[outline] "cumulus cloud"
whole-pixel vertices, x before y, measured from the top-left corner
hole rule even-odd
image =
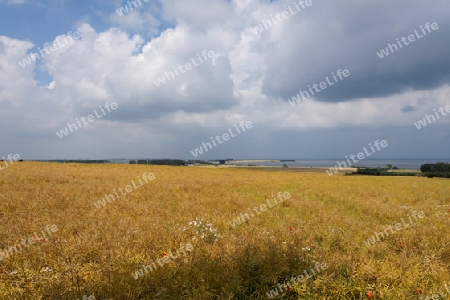
[[[92,156],[117,140],[140,148],[132,154],[149,152],[142,141],[152,140],[157,153],[168,153],[167,149],[175,147],[174,156],[189,152],[196,142],[209,140],[209,134],[219,133],[240,120],[248,120],[274,135],[283,136],[296,130],[328,130],[339,128],[391,128],[409,126],[437,107],[448,105],[450,70],[448,16],[450,9],[448,2],[439,0],[432,5],[419,1],[372,1],[340,0],[326,3],[313,1],[311,6],[257,34],[253,31],[260,23],[286,11],[293,4],[287,0],[273,1],[247,0],[243,1],[199,0],[183,3],[174,0],[146,3],[121,17],[115,10],[126,3],[117,2],[107,13],[109,25],[101,29],[87,21],[76,23],[81,38],[24,68],[18,63],[37,49],[31,41],[0,35],[0,123],[4,126],[16,125],[7,135],[18,144],[17,136],[43,139],[56,146],[51,153],[69,151],[76,144],[101,142],[104,146],[90,152],[79,150]],[[118,102],[119,110],[73,134],[63,143],[57,139],[55,132],[108,101]],[[403,36],[408,36],[427,22],[438,22],[439,29],[381,60],[376,53]],[[351,76],[293,106],[287,101],[301,90],[306,91],[309,85],[318,84],[339,69],[349,69]],[[215,56],[159,85],[154,82],[197,58],[205,51],[214,51]],[[247,138],[255,143],[269,144],[274,137],[254,129],[255,136]],[[43,86],[39,85],[39,72],[48,74],[50,84]],[[66,36],[62,35],[48,38],[48,45]],[[125,146],[115,148],[128,153]],[[440,124],[448,124],[450,120],[442,119]],[[117,154],[108,148],[108,153]]]

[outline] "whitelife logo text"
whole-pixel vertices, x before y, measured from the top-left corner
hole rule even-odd
[[[294,9],[290,6],[288,6],[288,12],[287,10],[280,13],[275,14],[275,19],[272,14],[271,16],[270,14],[270,19],[263,20],[259,25],[253,28],[251,28],[251,31],[256,35],[263,32],[264,30],[274,26],[277,22],[277,21],[280,22],[296,14],[297,14],[308,7],[312,6],[312,0],[307,0],[305,1],[301,0],[299,1],[294,3],[295,5],[295,9]]]
[[[48,233],[49,236],[58,231],[57,225],[51,225],[51,226],[47,224],[45,227],[45,230],[46,231],[42,230],[41,231],[43,237],[39,237],[39,235],[35,232],[34,231],[34,236],[28,237],[30,238],[25,238],[21,239],[21,243],[19,243],[8,248],[3,251],[0,250],[0,262],[4,259],[8,258],[15,253],[17,253],[20,251],[16,248],[19,247],[22,251],[22,245],[26,248],[27,248],[31,245],[35,244],[37,240],[38,241],[45,242],[47,237],[45,231]]]
[[[143,5],[141,1],[142,1],[146,3],[150,0],[138,0],[134,1],[127,1],[127,3],[126,5],[121,7],[118,9],[116,9],[116,11],[119,16],[124,16],[122,15],[129,13],[127,12],[132,11],[134,10],[132,6],[133,3],[134,7],[134,8],[138,8],[138,6],[142,6]]]
[[[435,108],[434,111],[436,118],[432,114],[430,115],[426,114],[424,119],[422,120],[420,120],[416,123],[414,123],[417,129],[421,129],[423,127],[427,126],[427,120],[429,125],[431,122],[435,122],[437,117],[437,119],[440,119],[440,117]],[[448,112],[449,114],[450,112],[450,105],[447,105],[445,108],[441,107],[437,110],[443,115],[441,116],[446,116]],[[444,112],[444,108],[445,109],[447,113]]]
[[[404,219],[402,217],[401,219],[402,223],[397,223],[392,226],[393,225],[388,225],[388,226],[384,231],[380,232],[376,232],[374,236],[370,237],[367,241],[364,241],[364,244],[368,247],[372,245],[375,245],[376,243],[381,241],[380,236],[383,240],[389,236],[388,229],[393,233],[402,229],[403,228],[408,228],[408,227],[413,225],[413,221],[410,215],[408,215],[408,216],[410,223],[406,223]],[[416,222],[418,220],[417,218],[423,219],[425,215],[423,211],[418,212],[414,211],[413,210],[412,215]],[[395,231],[394,229],[395,226]]]
[[[332,73],[331,73],[334,80],[334,82],[330,81],[330,80],[327,75],[326,79],[326,82],[324,81],[319,84],[314,83],[311,88],[310,84],[308,86],[310,93],[307,92],[309,91],[304,91],[300,90],[298,94],[291,99],[288,100],[293,107],[296,103],[300,103],[304,100],[314,95],[314,90],[317,94],[318,93],[350,76],[350,71],[346,69],[342,71],[340,68],[336,73],[336,76],[333,71]],[[300,95],[303,98],[303,99],[300,99]],[[340,80],[337,79],[338,76]]]
[[[207,62],[209,57],[211,59],[215,57],[215,53],[211,50],[207,52],[208,51],[204,50],[201,56],[198,54],[197,55],[198,64],[195,58],[191,58],[192,65],[189,61],[183,65],[179,64],[178,67],[173,66],[173,70],[175,74],[171,71],[167,72],[161,77],[160,77],[153,81],[156,86],[158,87],[183,74],[193,69],[193,65],[195,67],[199,66],[205,62]],[[180,73],[177,73],[179,69]],[[203,61],[202,58],[200,57],[203,57]],[[185,69],[182,68],[184,67]]]
[[[121,195],[120,197],[118,193],[114,188],[114,190],[113,194],[105,194],[104,198],[103,198],[95,203],[94,202],[94,206],[98,209],[99,209],[106,206],[107,202],[111,203],[121,198],[121,196],[126,196],[126,195],[139,188],[143,186],[144,184],[139,176],[138,175],[138,180],[140,184],[141,185],[136,185],[136,183],[132,179],[130,184],[125,187],[125,192],[124,194],[124,189],[120,187],[118,190]],[[143,173],[142,178],[146,184],[150,181],[151,181],[155,179],[155,174],[153,173]]]
[[[396,37],[397,44],[392,44],[388,43],[386,48],[381,50],[380,52],[376,52],[376,53],[380,59],[382,59],[399,50],[399,48],[402,49],[403,47],[401,42],[403,42],[403,45],[406,46],[416,41],[416,37],[418,40],[422,38],[427,35],[427,33],[424,28],[421,26],[420,27],[424,35],[420,35],[420,33],[416,30],[414,30],[414,34],[410,34],[407,38],[403,36],[400,40]],[[425,25],[426,30],[427,29],[428,33],[432,33],[431,29],[434,30],[440,29],[437,23],[435,22],[431,24],[428,21]]]
[[[208,145],[211,151],[213,148],[210,142],[203,142],[201,146],[193,151],[191,151],[191,154],[195,157],[200,156],[198,155],[203,154],[203,148],[207,153],[208,149],[207,147]],[[214,147],[217,147],[216,141],[220,144],[222,144],[230,139],[230,137],[228,133],[224,133],[221,135],[223,136],[216,135],[216,138],[210,137],[214,145]],[[243,130],[243,132],[247,131],[244,129],[249,129],[253,127],[252,123],[248,120],[244,125],[244,121],[240,121],[239,127]],[[231,129],[229,127],[228,131],[230,134],[232,138],[238,136],[236,135],[241,134],[241,133],[239,129],[235,123],[234,125],[236,130],[238,134],[234,135]],[[221,136],[223,140],[222,142],[221,138]]]
[[[340,170],[342,170],[351,166],[353,164],[349,161],[352,159],[353,163],[357,163],[360,160],[362,160],[366,158],[363,152],[359,152],[356,156],[354,154],[350,155],[350,159],[345,155],[346,160],[347,158],[348,166],[345,161],[341,161],[341,162],[337,161],[337,165],[336,165],[328,170],[326,170],[326,173],[330,176],[337,173],[338,171],[338,166]],[[384,148],[388,146],[388,144],[386,140],[382,140],[382,141],[377,140],[374,142],[374,146],[378,149],[379,152],[381,150],[380,145],[383,149]],[[369,155],[370,156],[376,152],[371,143],[369,143],[369,145],[373,152],[368,152],[365,146],[363,149],[368,158]],[[359,158],[356,161],[355,157]]]
[[[14,164],[14,162],[16,162],[20,160],[21,158],[19,154],[10,154],[6,157],[8,158],[6,160],[3,156],[1,161],[0,159],[0,163],[2,160],[5,164],[5,166],[4,167],[0,166],[0,171],[5,169],[9,167],[9,166]],[[9,164],[8,162],[9,160]]]
[[[105,107],[99,106],[103,115],[98,114],[96,109],[95,108],[93,112],[94,112],[95,116],[91,113],[87,118],[83,117],[80,118],[84,125],[88,125],[88,124],[93,122],[97,119],[99,119],[106,115],[104,108],[110,113],[112,108],[112,110],[116,110],[118,108],[118,104],[115,102],[110,103],[110,102],[105,103]],[[58,132],[56,132],[56,135],[61,139],[64,137],[69,135],[69,129],[71,133],[72,132],[77,130],[82,127],[82,125],[78,119],[77,117],[76,120],[78,126],[77,125],[73,123],[67,123],[67,127],[66,127]]]
[[[63,41],[64,39],[64,43],[61,43],[59,37],[56,40],[56,42],[49,46],[44,46],[44,49],[38,48],[39,50],[40,55],[37,53],[30,53],[30,55],[26,58],[21,61],[21,63],[19,60],[19,65],[23,68],[30,65],[31,65],[32,60],[34,63],[37,60],[45,57],[43,50],[48,55],[59,50],[60,49],[74,42],[74,39],[80,39],[80,35],[76,30],[73,34],[70,30],[65,37],[64,35]],[[68,40],[65,38],[68,37]]]
[[[272,195],[272,199],[274,203],[273,205],[268,198],[267,200],[266,198],[267,205],[266,207],[266,204],[262,204],[258,207],[259,206],[254,206],[253,211],[258,215],[259,215],[263,212],[267,211],[267,208],[271,208],[275,207],[278,203],[277,199],[275,198],[273,194]],[[238,217],[229,222],[229,223],[233,228],[242,223],[250,220],[250,218],[249,214],[245,213],[241,213]],[[281,204],[284,200],[286,200],[290,199],[290,193],[288,192],[278,192],[278,197],[277,197],[280,201]],[[255,216],[252,211],[252,209],[248,209],[248,211],[252,217],[253,219]],[[257,209],[259,208],[260,210]]]

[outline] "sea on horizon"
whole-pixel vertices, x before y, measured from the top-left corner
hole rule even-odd
[[[406,169],[419,170],[422,164],[431,164],[439,162],[443,162],[450,163],[450,159],[375,159],[365,159],[367,160],[362,160],[357,163],[351,164],[357,167],[383,167],[389,164],[392,164],[392,166],[396,166],[401,169]],[[253,163],[249,158],[249,162],[241,165],[245,165],[249,164],[263,166],[282,166],[285,164],[289,167],[300,167],[327,168],[334,167],[338,161],[344,161],[343,159],[339,160],[340,159],[334,160],[329,159],[323,160],[315,160],[297,159],[294,161],[269,161]],[[230,162],[231,164],[234,162]]]

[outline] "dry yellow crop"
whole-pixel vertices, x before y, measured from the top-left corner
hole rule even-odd
[[[267,299],[271,290],[278,289],[278,299],[366,299],[369,290],[375,299],[423,299],[450,284],[450,181],[439,178],[331,176],[324,174],[221,168],[171,167],[144,165],[92,165],[24,162],[15,164],[0,172],[0,262],[0,299],[7,299],[116,299]],[[413,222],[389,233],[370,246],[366,245],[369,238],[410,217]],[[263,211],[253,210],[279,194],[288,192],[290,197]],[[95,203],[120,188],[127,191],[124,195],[97,208]],[[127,188],[131,181],[137,182],[145,174],[154,173],[154,179],[136,188]],[[293,285],[292,276],[305,275],[309,276]],[[238,225],[232,222],[246,214],[250,215]],[[412,218],[414,212],[423,212],[423,218]],[[57,226],[57,231],[51,232],[52,225]]]

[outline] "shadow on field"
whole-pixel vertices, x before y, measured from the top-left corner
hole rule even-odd
[[[284,284],[293,276],[298,276],[314,267],[314,250],[305,245],[299,240],[293,240],[291,236],[288,243],[272,236],[266,239],[263,244],[256,236],[250,237],[248,233],[242,231],[242,237],[234,236],[236,243],[232,250],[228,245],[218,242],[210,244],[202,240],[195,243],[193,252],[184,257],[173,261],[169,264],[159,267],[153,272],[149,272],[136,280],[131,274],[144,266],[137,264],[113,266],[102,274],[103,280],[102,284],[81,281],[74,270],[68,270],[64,275],[72,279],[74,290],[61,295],[62,286],[48,287],[47,294],[43,299],[82,299],[84,295],[94,295],[96,299],[269,299],[267,292],[277,288],[277,283]],[[300,285],[291,287],[288,293],[285,288],[282,294],[278,288],[278,299],[298,299],[301,292],[301,299],[315,299],[324,292],[321,287],[313,284],[314,279],[330,270],[325,271],[304,281]]]

